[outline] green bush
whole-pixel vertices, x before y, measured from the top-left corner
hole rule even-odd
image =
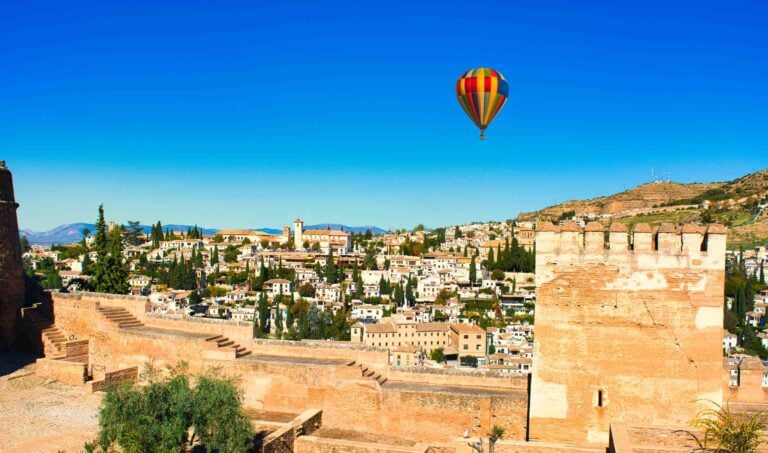
[[[253,440],[253,431],[250,421],[243,411],[241,394],[233,378],[221,375],[218,370],[212,370],[196,375],[188,375],[183,364],[172,370],[168,378],[159,378],[156,370],[148,365],[146,374],[149,382],[146,386],[139,386],[129,383],[107,390],[100,411],[98,444],[102,451],[110,451],[117,446],[126,453],[153,452],[178,452],[191,445],[201,444],[209,451],[217,450],[223,452],[247,452]]]

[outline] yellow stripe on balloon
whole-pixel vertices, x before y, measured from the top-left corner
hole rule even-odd
[[[485,78],[481,69],[477,77],[477,92],[478,106],[477,110],[478,116],[477,118],[481,125],[485,125],[483,121],[485,112]]]
[[[490,121],[490,117],[492,113],[495,102],[493,102],[497,99],[498,89],[498,78],[492,75],[489,91],[489,100],[487,108],[485,113],[484,122],[487,125]]]

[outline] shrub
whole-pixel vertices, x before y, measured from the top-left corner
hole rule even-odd
[[[148,365],[144,374],[148,379],[147,386],[138,386],[131,383],[108,389],[101,406],[99,424],[99,445],[102,451],[109,451],[116,446],[127,453],[179,451],[196,444],[202,444],[208,451],[247,452],[253,438],[253,432],[250,421],[243,411],[241,394],[233,378],[221,375],[216,369],[192,376],[186,372],[186,366],[182,363],[170,372],[170,376],[161,379],[157,370]]]

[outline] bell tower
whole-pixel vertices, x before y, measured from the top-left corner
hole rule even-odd
[[[303,250],[303,236],[304,222],[298,217],[294,222],[294,245],[296,250]]]

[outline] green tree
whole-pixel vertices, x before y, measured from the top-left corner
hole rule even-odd
[[[474,285],[476,281],[477,271],[475,261],[475,257],[473,256],[470,263],[469,274],[469,279],[471,284]]]
[[[703,435],[699,436],[689,433],[697,442],[703,451],[719,453],[751,453],[756,451],[760,444],[762,430],[768,429],[768,414],[763,413],[741,414],[731,412],[728,405],[722,406],[714,402],[711,402],[714,407],[700,412],[692,422],[693,426],[703,430]]]
[[[269,316],[269,306],[268,306],[266,294],[263,291],[260,295],[258,302],[258,318],[259,322],[258,331],[258,336],[262,337],[266,336],[268,332],[267,327],[267,323]]]
[[[125,242],[129,245],[134,246],[138,246],[144,242],[144,238],[142,228],[139,221],[130,221],[129,219],[125,228],[124,237]]]
[[[92,268],[93,264],[91,260],[90,255],[87,251],[83,257],[81,265],[82,271],[80,272],[84,275],[91,275],[92,273]]]
[[[241,393],[234,379],[211,370],[195,376],[188,376],[185,365],[173,369],[168,378],[159,379],[157,371],[151,369],[144,374],[149,376],[148,386],[138,386],[130,383],[108,388],[101,405],[99,416],[99,444],[102,452],[119,450],[128,453],[163,451],[185,451],[196,443],[202,444],[208,451],[247,452],[253,440],[253,429],[250,421],[243,410]]]
[[[214,248],[212,253],[210,257],[210,265],[213,266],[219,264],[219,250],[217,245],[214,245]]]
[[[765,262],[761,261],[759,275],[759,283],[763,285],[765,285],[766,284],[764,267],[764,263]]]
[[[324,272],[326,281],[329,284],[333,284],[338,283],[338,270],[336,265],[334,261],[333,252],[332,248],[330,248],[327,256],[325,268]]]
[[[20,239],[20,249],[22,254],[28,252],[31,248],[28,238],[25,236],[21,236]]]
[[[495,424],[489,434],[489,453],[495,453],[495,445],[497,441],[502,439],[505,433],[505,429]]]
[[[123,258],[122,253],[123,249],[122,244],[121,229],[117,228],[108,234],[104,217],[103,205],[99,205],[96,227],[97,231],[94,240],[94,247],[97,254],[97,260],[93,265],[93,284],[95,292],[123,294],[128,293],[129,287],[127,280],[129,274],[128,267]]]
[[[442,363],[445,362],[444,348],[438,348],[431,351],[430,358],[433,360],[438,363]]]
[[[283,312],[280,306],[284,298],[284,297],[281,293],[273,302],[275,309],[275,338],[280,339],[284,328],[283,321]]]

